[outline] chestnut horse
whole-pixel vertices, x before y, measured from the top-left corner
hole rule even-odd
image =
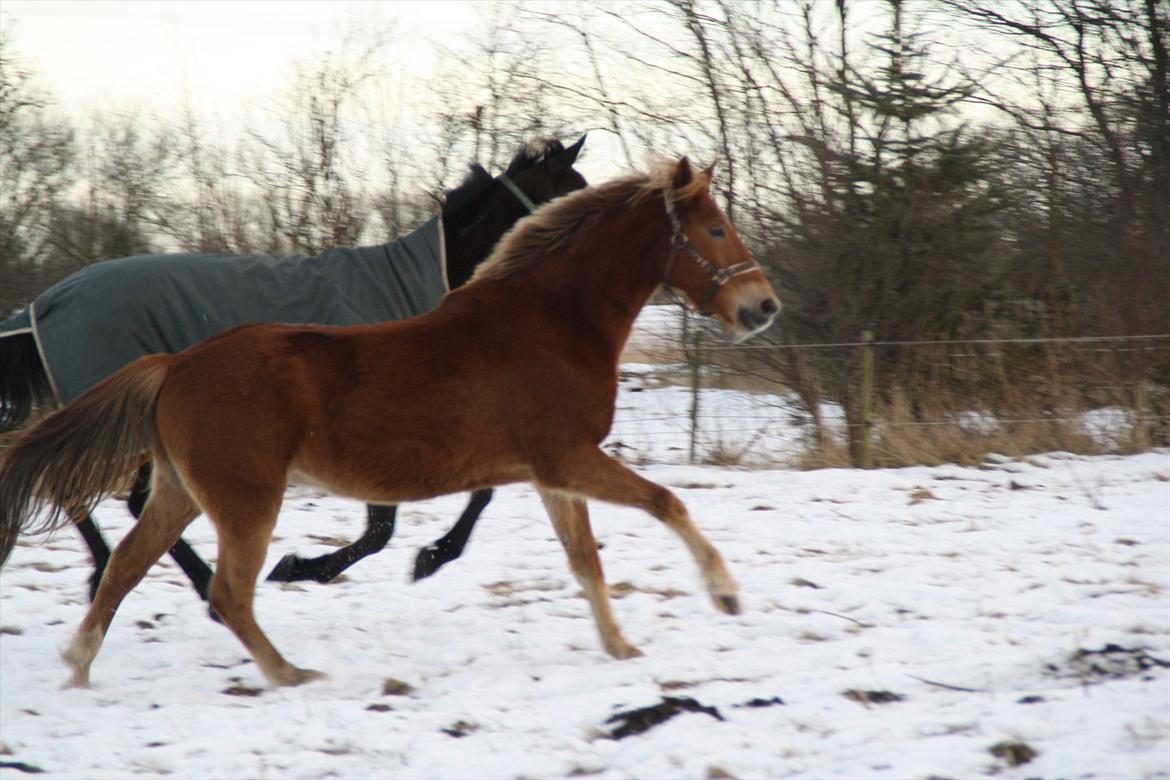
[[[332,325],[377,321],[354,319],[360,313],[373,317],[357,305],[329,308],[316,303],[318,296],[332,302],[339,293],[329,290],[305,297],[277,288],[256,286],[257,277],[235,269],[248,269],[243,257],[143,256],[116,262],[93,264],[63,282],[77,299],[83,296],[90,302],[49,316],[76,318],[81,338],[67,340],[76,354],[60,355],[48,352],[57,361],[82,359],[90,365],[81,372],[95,379],[87,384],[74,383],[68,394],[57,392],[46,362],[46,349],[34,338],[35,327],[21,327],[16,318],[0,323],[0,432],[22,427],[36,408],[50,408],[87,390],[103,375],[94,366],[109,367],[108,373],[133,359],[150,353],[178,351],[197,342],[195,335],[141,324],[175,322],[168,309],[176,301],[163,295],[107,294],[109,274],[120,273],[122,279],[149,278],[160,263],[177,262],[192,275],[185,278],[205,299],[224,284],[248,291],[237,300],[218,301],[215,322],[236,325],[271,317],[258,317],[249,299],[294,300],[304,305],[287,313],[297,318],[282,321]],[[440,241],[445,249],[435,261],[452,289],[466,283],[504,233],[538,204],[587,185],[583,177],[572,167],[586,137],[567,148],[553,138],[524,144],[501,175],[495,178],[476,163],[470,174],[441,200]],[[286,554],[269,575],[268,580],[329,582],[357,561],[384,548],[395,530],[396,506],[369,505],[366,530],[357,541],[315,559]],[[455,526],[446,535],[423,548],[416,557],[413,579],[428,577],[446,563],[459,557],[492,493],[488,490],[476,491]],[[212,570],[181,537],[169,553],[189,578],[199,597],[206,601]],[[93,599],[111,552],[91,515],[74,518],[95,562],[89,594]],[[149,468],[142,471],[129,495],[128,506],[134,517],[139,517],[146,499]],[[134,351],[123,351],[124,363],[115,362],[106,346],[111,337],[120,344],[134,343]],[[276,274],[269,279],[300,279]]]
[[[254,588],[288,483],[307,483],[370,503],[398,503],[515,482],[534,483],[587,597],[604,649],[618,659],[641,654],[624,637],[612,615],[585,499],[642,508],[679,535],[696,561],[715,607],[730,615],[739,613],[737,586],[719,554],[693,524],[684,505],[671,491],[639,476],[599,448],[613,421],[620,353],[638,312],[660,285],[721,320],[731,335],[744,339],[770,325],[780,307],[767,280],[710,194],[710,171],[695,171],[684,157],[639,174],[578,191],[544,206],[509,232],[469,284],[450,293],[436,309],[413,319],[379,325],[342,327],[250,325],[233,329],[182,352],[142,357],[27,431],[0,458],[0,563],[7,559],[19,533],[45,531],[67,523],[70,512],[91,508],[149,453],[154,465],[151,496],[140,519],[115,550],[95,599],[63,657],[72,669],[72,685],[88,686],[91,666],[120,602],[202,510],[218,532],[219,558],[210,591],[211,603],[273,685],[297,685],[322,674],[290,665],[253,619]]]

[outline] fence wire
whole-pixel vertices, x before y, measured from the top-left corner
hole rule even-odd
[[[812,430],[813,412],[793,385],[791,351],[808,356],[815,396],[821,398],[817,421],[843,444],[863,428],[885,435],[898,429],[930,431],[948,428],[976,438],[1022,426],[1059,426],[1096,440],[1103,450],[1118,449],[1139,425],[1154,446],[1170,443],[1170,334],[1088,335],[955,339],[922,339],[728,345],[710,342],[710,334],[681,328],[678,317],[659,316],[649,329],[634,329],[622,387],[659,390],[656,401],[630,393],[621,394],[610,443],[647,461],[728,460],[738,452],[746,461],[779,462],[807,447],[824,432]],[[929,409],[896,410],[883,402],[870,423],[857,422],[844,408],[856,399],[840,395],[855,390],[864,348],[881,355],[876,372],[880,381],[894,382],[899,371],[919,384],[916,393],[934,381],[956,391],[945,400],[927,397]],[[1018,397],[1015,406],[987,401],[1001,384]],[[836,394],[822,379],[834,375]],[[840,377],[852,378],[843,389]]]

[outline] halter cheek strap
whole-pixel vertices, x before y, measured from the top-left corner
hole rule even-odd
[[[681,250],[685,250],[687,254],[698,267],[706,273],[711,280],[711,284],[698,304],[698,311],[703,314],[711,314],[705,309],[720,288],[736,276],[759,270],[759,266],[751,260],[724,267],[716,266],[703,256],[689,240],[683,230],[675,209],[672,191],[664,190],[664,197],[667,213],[672,229],[671,244],[664,270],[664,286],[673,293],[675,288],[670,282],[676,255]]]
[[[536,205],[519,187],[506,173],[501,173],[496,179],[518,199],[527,209],[530,213],[536,210]]]

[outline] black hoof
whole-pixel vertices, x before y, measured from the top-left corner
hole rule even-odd
[[[267,581],[286,582],[292,582],[302,578],[299,575],[298,568],[301,561],[297,555],[290,553],[283,557],[266,577]]]
[[[732,615],[740,615],[742,611],[739,600],[736,596],[721,595],[716,597],[718,607],[727,614]]]
[[[416,558],[412,581],[416,582],[422,579],[432,576],[448,561],[442,557],[439,549],[432,546],[421,548]]]

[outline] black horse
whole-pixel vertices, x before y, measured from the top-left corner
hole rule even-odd
[[[72,400],[108,374],[139,356],[156,352],[175,352],[229,327],[257,320],[344,325],[395,319],[419,313],[437,304],[443,291],[465,284],[505,232],[537,205],[587,185],[574,166],[585,136],[567,149],[556,139],[526,144],[497,179],[475,163],[462,183],[444,195],[440,218],[431,220],[400,242],[354,250],[332,250],[313,258],[171,255],[119,259],[91,265],[45,291],[27,308],[0,325],[0,432],[21,427],[32,414]],[[352,544],[310,560],[287,554],[268,576],[268,580],[328,582],[357,561],[385,547],[395,529],[396,507],[369,505],[365,533]],[[417,581],[460,555],[493,491],[477,490],[451,532],[419,551],[412,576]],[[170,552],[205,602],[212,569],[181,539]],[[75,520],[96,564],[89,594],[92,600],[111,551],[90,515]],[[138,518],[148,494],[149,468],[144,465],[129,495],[128,508]],[[347,288],[333,275],[360,268]],[[181,289],[184,297],[177,305],[161,288]],[[142,294],[130,299],[124,280],[134,281]]]

